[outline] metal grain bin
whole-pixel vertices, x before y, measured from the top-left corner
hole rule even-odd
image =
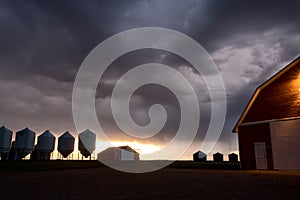
[[[0,153],[9,151],[9,150],[11,146],[12,135],[12,131],[8,129],[4,126],[0,127]]]
[[[12,131],[3,126],[1,127],[0,128],[0,154],[1,160],[7,160],[8,158],[8,153],[10,149],[11,145],[12,135]]]
[[[75,139],[68,131],[66,132],[58,138],[58,152],[65,158],[69,156],[74,150],[74,147]]]
[[[224,158],[223,160],[223,154],[222,154],[218,152],[214,154],[213,155],[213,160],[216,162],[223,162]]]
[[[207,161],[207,155],[201,151],[198,151],[194,153],[193,156],[193,160],[196,162],[203,162]]]
[[[55,136],[48,130],[47,130],[44,132],[39,136],[38,137],[37,147],[36,149],[37,155],[37,159],[40,160],[49,160],[51,156],[51,154],[54,150],[55,144]]]
[[[232,153],[228,155],[228,158],[229,162],[238,162],[238,155],[234,153]]]
[[[54,151],[55,141],[55,136],[48,130],[47,130],[44,132],[39,136],[38,135],[37,150],[40,152],[50,152]]]
[[[78,148],[80,152],[83,156],[87,158],[88,157],[92,154],[95,149],[96,139],[96,134],[91,131],[87,129],[78,135],[79,138],[78,143]]]
[[[35,139],[35,132],[34,132],[28,128],[24,128],[26,129],[21,130],[17,132],[16,131],[15,144],[15,149],[17,153],[20,158],[24,158],[26,156],[32,151],[33,151],[34,147]]]

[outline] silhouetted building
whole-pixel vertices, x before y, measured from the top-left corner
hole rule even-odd
[[[223,160],[223,154],[222,154],[218,152],[214,154],[213,155],[213,161],[218,162],[223,162],[224,158]]]
[[[130,147],[128,146],[121,146],[119,147],[110,147],[103,151],[98,154],[98,160],[109,161],[134,161],[139,160],[139,153]]]
[[[14,146],[18,156],[16,157],[19,158],[19,157],[23,158],[25,157],[32,152],[34,148],[35,138],[35,132],[34,132],[28,128],[26,128],[17,132],[16,131],[15,142]]]
[[[238,162],[238,155],[234,153],[232,153],[228,155],[228,158],[229,162]]]
[[[0,128],[0,152],[1,160],[7,160],[8,158],[8,153],[10,149],[11,145],[12,135],[12,131],[8,129],[4,126],[3,126],[1,127]]]
[[[241,166],[244,169],[275,169],[300,170],[300,137],[299,133],[300,127],[300,57],[299,57],[257,88],[244,111],[235,126],[233,132],[238,133],[239,146]]]
[[[66,158],[74,151],[74,147],[75,139],[68,131],[66,132],[58,138],[58,152],[63,156],[61,157]]]
[[[37,159],[40,160],[50,160],[51,155],[54,150],[55,146],[55,136],[48,130],[47,130],[42,133],[42,134],[38,136],[38,141],[36,147],[37,155]]]
[[[194,153],[193,156],[193,161],[198,162],[203,162],[207,161],[207,155],[201,151],[198,151]]]
[[[78,149],[82,155],[86,158],[90,157],[91,160],[91,155],[94,151],[95,150],[96,138],[96,134],[91,131],[87,129],[88,130],[86,130],[82,132],[78,135]]]

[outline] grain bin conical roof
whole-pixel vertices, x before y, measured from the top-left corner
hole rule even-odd
[[[55,140],[55,136],[48,130],[45,131],[39,136],[38,137],[37,150],[41,152],[52,152],[54,150]]]
[[[64,158],[68,157],[68,155],[72,153],[74,151],[74,147],[75,139],[68,131],[66,132],[58,138],[58,152],[61,153]]]

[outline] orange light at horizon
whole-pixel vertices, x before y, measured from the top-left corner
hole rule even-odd
[[[97,154],[106,149],[107,148],[114,146],[114,147],[123,146],[129,146],[133,149],[135,150],[143,156],[143,154],[150,154],[160,150],[162,148],[160,145],[149,143],[141,143],[137,141],[111,141],[110,143],[108,142],[98,141],[97,139],[96,144],[96,148],[95,153]]]

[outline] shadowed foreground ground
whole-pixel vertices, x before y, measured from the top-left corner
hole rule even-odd
[[[284,199],[300,199],[300,172],[258,171],[222,170],[195,169],[175,168],[166,168],[156,172],[141,174],[131,174],[119,172],[106,167],[100,166],[78,169],[59,169],[46,171],[0,172],[0,199]]]

